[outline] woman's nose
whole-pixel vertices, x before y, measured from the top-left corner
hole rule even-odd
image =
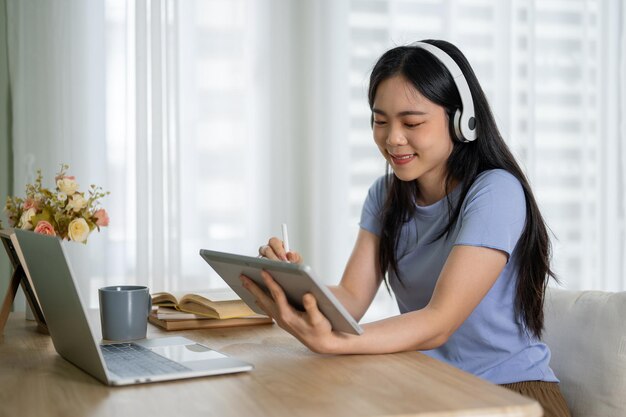
[[[395,146],[403,145],[407,144],[407,140],[403,133],[401,129],[395,128],[391,128],[389,131],[386,142],[388,145]]]

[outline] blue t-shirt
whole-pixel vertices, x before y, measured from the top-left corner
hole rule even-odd
[[[402,283],[393,271],[389,271],[389,280],[396,297],[401,313],[422,309],[429,303],[442,268],[454,245],[479,246],[501,250],[508,255],[508,262],[491,289],[475,309],[443,346],[423,352],[429,355],[494,383],[501,384],[535,380],[559,382],[549,366],[550,349],[523,327],[515,312],[514,303],[517,283],[518,251],[516,247],[525,223],[525,197],[520,182],[507,171],[497,169],[482,172],[471,187],[462,205],[459,217],[446,237],[433,241],[447,224],[449,218],[447,197],[429,206],[415,206],[415,216],[402,227],[397,252],[398,267]],[[382,210],[386,197],[386,177],[382,176],[371,186],[362,211],[360,227],[380,236],[382,224]],[[458,202],[461,187],[457,186],[450,195],[454,204]]]

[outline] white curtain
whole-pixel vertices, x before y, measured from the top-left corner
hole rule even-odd
[[[294,64],[294,56],[305,57],[293,19],[306,20],[306,16],[290,0],[257,2],[242,0],[225,1],[113,0],[86,3],[80,0],[42,2],[31,1],[9,2],[10,58],[14,104],[15,189],[19,195],[40,167],[49,187],[59,164],[68,162],[82,187],[95,183],[112,192],[103,202],[111,217],[110,227],[91,237],[87,246],[68,245],[75,274],[92,307],[97,304],[97,287],[129,282],[148,285],[154,290],[187,290],[224,285],[198,255],[200,247],[255,255],[258,247],[272,235],[279,235],[281,223],[288,223],[294,244],[307,254],[309,202],[307,146],[306,115],[292,104],[303,101],[313,87],[299,88],[307,79]]]
[[[71,164],[71,173],[76,175],[84,192],[91,184],[105,185],[109,190],[108,175],[105,110],[106,106],[105,85],[105,8],[103,3],[76,1],[57,2],[7,1],[7,12],[9,67],[12,93],[14,180],[15,194],[23,196],[25,184],[34,182],[37,169],[42,169],[46,187],[54,187],[54,176],[63,162]],[[89,245],[89,253],[76,245],[71,248],[72,253],[82,261],[73,264],[76,274],[86,277],[81,282],[85,291],[97,284],[110,261],[106,238],[93,238]]]
[[[625,171],[624,124],[626,119],[624,38],[625,10],[619,0],[541,1],[358,0],[354,1],[224,0],[188,1],[163,0],[39,1],[8,1],[9,47],[13,105],[15,188],[18,194],[41,167],[49,186],[59,164],[66,162],[82,185],[97,184],[112,192],[102,203],[110,212],[111,224],[84,247],[72,246],[72,263],[92,306],[96,304],[97,287],[125,282],[147,284],[155,291],[220,286],[219,280],[197,254],[201,247],[254,255],[258,246],[288,222],[293,247],[299,249],[325,282],[337,282],[350,253],[365,192],[384,167],[371,138],[366,98],[367,78],[376,58],[388,47],[424,38],[444,38],[458,44],[471,61],[488,95],[504,135],[528,173],[549,225],[555,233],[555,267],[566,287],[623,290],[626,285]],[[372,317],[392,310],[390,297],[382,293]]]

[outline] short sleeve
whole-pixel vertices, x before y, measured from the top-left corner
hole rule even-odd
[[[382,212],[386,196],[386,176],[382,176],[377,179],[368,190],[368,193],[362,208],[359,226],[363,229],[368,231],[378,236],[381,236],[382,230]]]
[[[506,252],[510,257],[524,228],[526,216],[526,202],[523,189],[518,179],[506,171],[502,170],[490,170],[480,175],[471,187],[463,203],[461,211],[461,227],[454,245],[481,246],[500,250]]]

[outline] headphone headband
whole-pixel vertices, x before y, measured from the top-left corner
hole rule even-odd
[[[431,44],[423,42],[414,42],[408,46],[426,50],[436,57],[447,69],[451,74],[461,98],[462,106],[462,111],[457,111],[454,116],[454,129],[458,139],[464,142],[470,142],[475,140],[477,136],[475,114],[473,100],[467,81],[462,71],[456,62],[445,52],[441,49]]]

